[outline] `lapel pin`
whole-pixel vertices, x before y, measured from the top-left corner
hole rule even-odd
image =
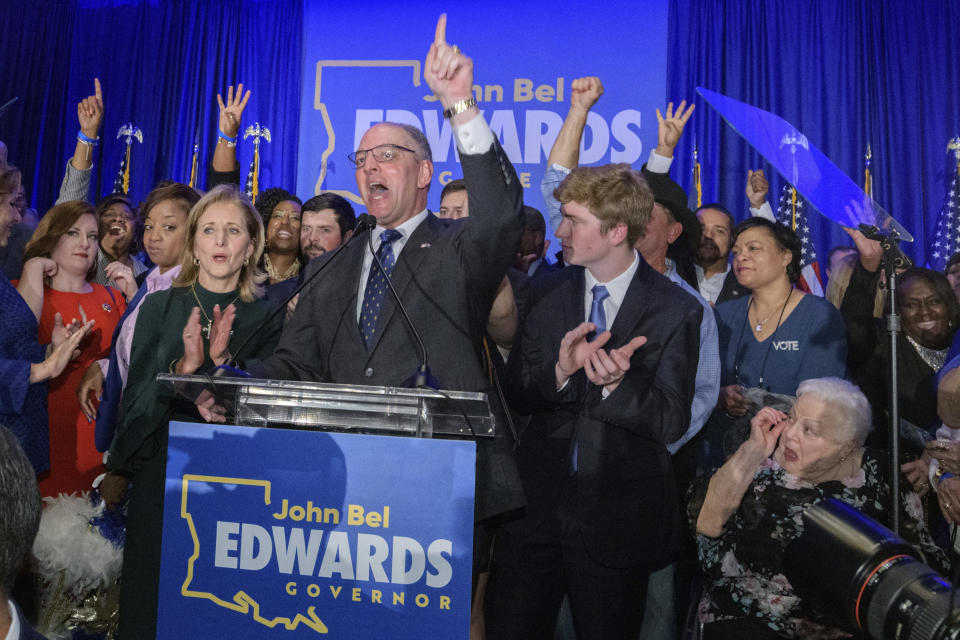
[[[431,243],[422,243],[420,246],[421,249],[428,248],[429,248],[431,247]]]

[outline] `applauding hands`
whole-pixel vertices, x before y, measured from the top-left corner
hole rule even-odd
[[[584,322],[574,329],[566,333],[561,342],[557,363],[555,369],[557,388],[561,388],[571,376],[582,368],[592,384],[604,387],[608,394],[614,391],[630,368],[630,359],[635,351],[646,343],[646,338],[642,336],[635,337],[631,341],[617,349],[607,351],[602,348],[611,338],[611,334],[608,330],[600,334],[592,341],[586,340],[589,333],[596,330],[595,323]]]

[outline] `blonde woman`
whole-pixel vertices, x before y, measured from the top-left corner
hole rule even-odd
[[[168,424],[171,418],[199,420],[193,404],[178,401],[153,380],[159,372],[208,373],[231,357],[231,349],[240,345],[254,332],[257,336],[240,355],[248,362],[271,354],[280,336],[281,318],[262,326],[271,309],[268,303],[259,298],[264,275],[255,268],[265,246],[262,220],[247,198],[231,185],[216,186],[193,207],[187,221],[187,236],[179,275],[170,289],[147,295],[137,319],[127,385],[122,398],[120,421],[111,446],[107,466],[110,471],[101,488],[104,499],[112,506],[122,498],[131,479],[120,608],[120,634],[132,638],[154,638],[156,629],[159,570]]]

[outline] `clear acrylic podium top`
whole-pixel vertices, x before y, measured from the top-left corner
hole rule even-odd
[[[235,424],[420,437],[492,437],[495,432],[495,420],[485,393],[433,390],[259,379],[160,373],[156,380],[192,402],[204,390],[215,393],[220,405],[225,407],[227,421]]]

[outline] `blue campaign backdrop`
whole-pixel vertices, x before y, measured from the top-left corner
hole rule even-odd
[[[454,8],[440,1],[420,2],[399,13],[389,0],[372,0],[336,6],[314,3],[306,5],[304,17],[304,77],[301,99],[298,193],[305,195],[331,189],[350,199],[362,210],[353,170],[345,155],[357,148],[362,134],[374,123],[386,120],[410,124],[424,131],[432,147],[436,173],[427,204],[435,211],[439,208],[441,186],[462,175],[450,127],[423,78],[422,64],[434,33],[437,16],[448,11],[447,38],[474,59],[474,95],[520,177],[526,203],[546,213],[539,186],[549,152],[570,105],[570,83],[579,76],[594,75],[602,78],[606,91],[588,120],[581,160],[585,164],[619,162],[641,165],[657,142],[656,108],[665,106],[667,7],[665,0],[631,1],[617,0],[600,4],[578,0],[550,5],[491,0],[476,8]],[[373,15],[390,18],[375,32],[365,27]],[[624,61],[641,59],[643,63],[624,67]]]
[[[10,160],[23,170],[30,201],[42,213],[52,204],[75,140],[77,102],[91,93],[94,75],[102,79],[107,102],[103,152],[103,188],[109,191],[122,154],[115,132],[130,120],[144,132],[144,144],[134,148],[133,198],[140,199],[160,179],[187,180],[193,141],[199,127],[202,167],[209,163],[216,135],[216,93],[241,80],[254,91],[243,122],[269,125],[274,140],[263,148],[263,186],[295,186],[302,198],[314,193],[330,138],[315,100],[318,60],[423,60],[438,12],[449,11],[449,38],[477,58],[477,81],[483,89],[503,85],[503,101],[494,88],[484,104],[488,116],[495,117],[521,173],[529,175],[528,203],[540,206],[537,184],[547,138],[567,107],[553,100],[514,101],[514,82],[520,77],[556,91],[557,79],[600,74],[608,90],[596,109],[612,135],[588,161],[644,160],[656,133],[653,109],[670,99],[690,99],[699,85],[779,114],[797,126],[853,179],[862,184],[864,148],[871,142],[876,199],[918,239],[906,249],[923,263],[955,163],[944,151],[947,140],[960,132],[960,42],[956,37],[960,5],[953,0],[889,2],[758,0],[730,4],[701,0],[593,3],[513,3],[497,0],[461,9],[430,2],[404,6],[373,0],[341,4],[304,0],[212,0],[200,3],[123,0],[7,0],[0,28],[0,105],[15,95],[20,98],[0,119],[0,138],[8,144]],[[332,67],[323,72],[322,101],[330,104],[331,131],[339,137],[329,156],[325,187],[352,190],[352,173],[345,158],[359,126],[374,119],[370,110],[407,112],[445,141],[434,104],[423,100],[425,85],[414,85],[412,70]],[[757,156],[700,100],[679,148],[673,177],[689,191],[692,146],[696,138],[703,164],[704,199],[722,201],[741,218],[746,215],[746,170],[765,166]],[[817,215],[810,217],[818,251],[848,240],[836,226]],[[457,175],[455,158],[443,142],[447,160],[440,162],[430,204],[437,207],[439,180]],[[629,108],[640,112],[639,126],[626,119],[622,135],[613,135],[613,117]],[[241,142],[238,152],[243,173],[249,165],[252,145]],[[771,201],[783,182],[773,175]]]
[[[334,640],[382,637],[418,639],[468,637],[470,609],[475,447],[473,442],[210,425],[171,422],[164,518],[158,638],[210,637],[253,638],[324,637]]]

